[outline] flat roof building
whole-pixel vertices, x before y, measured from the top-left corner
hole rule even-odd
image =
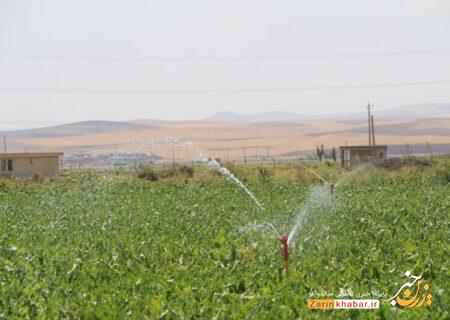
[[[5,177],[9,177],[30,178],[36,175],[43,177],[55,175],[59,174],[59,165],[60,163],[59,158],[64,154],[59,152],[45,153],[0,153],[0,176]]]
[[[371,146],[364,145],[362,146],[340,146],[341,158],[341,163],[342,167],[346,167],[361,163],[370,160],[385,160],[387,155],[387,146],[383,145]]]

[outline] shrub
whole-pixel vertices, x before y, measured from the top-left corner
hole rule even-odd
[[[435,170],[437,177],[441,178],[445,183],[450,183],[450,161],[441,161],[435,166]]]
[[[138,169],[137,176],[138,178],[147,180],[152,181],[157,181],[158,179],[158,175],[152,168],[148,167],[141,167]]]
[[[37,173],[33,175],[31,179],[32,182],[38,183],[42,183],[44,179],[43,178],[40,174]]]
[[[296,180],[301,183],[306,183],[317,182],[318,178],[313,174],[301,167],[297,167],[295,177]]]
[[[4,179],[0,177],[0,191],[2,191],[6,190],[7,186],[7,184],[5,180]]]
[[[183,175],[187,176],[189,178],[193,178],[195,173],[195,168],[193,166],[183,165],[179,168],[179,172]]]
[[[266,182],[268,181],[271,174],[269,170],[266,168],[262,167],[258,167],[257,169],[258,173],[258,179],[262,182]]]
[[[170,178],[176,176],[176,170],[173,168],[164,168],[159,171],[159,177],[162,178]]]

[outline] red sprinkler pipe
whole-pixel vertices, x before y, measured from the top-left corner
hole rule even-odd
[[[334,188],[335,190],[336,185],[332,183],[328,183],[330,184],[328,185],[331,193],[332,195],[334,192]]]
[[[288,235],[284,234],[279,239],[280,241],[283,245],[283,254],[285,265],[285,273],[287,277],[289,274],[289,260],[288,241]]]

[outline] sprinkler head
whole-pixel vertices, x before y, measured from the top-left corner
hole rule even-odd
[[[329,183],[329,186],[328,184],[331,193],[333,193],[335,188],[335,184],[331,183]]]
[[[284,234],[279,238],[279,239],[282,244],[287,244],[288,240],[288,235]]]
[[[284,234],[279,239],[280,241],[283,245],[283,257],[285,265],[285,272],[286,276],[289,276],[289,259],[288,240],[288,235]]]

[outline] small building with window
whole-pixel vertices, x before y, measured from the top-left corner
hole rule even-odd
[[[387,155],[387,145],[382,145],[370,146],[365,145],[361,146],[340,146],[341,158],[341,163],[342,167],[346,167],[358,164],[364,162],[374,160],[385,160]]]
[[[56,175],[59,173],[60,163],[60,158],[64,154],[59,152],[53,152],[51,153],[0,153],[0,177],[8,177],[29,178],[38,175],[41,177]]]

